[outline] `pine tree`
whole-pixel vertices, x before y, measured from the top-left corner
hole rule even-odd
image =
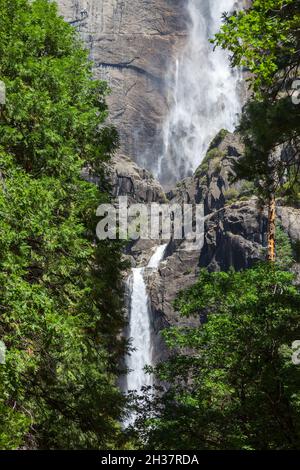
[[[300,109],[293,97],[300,61],[300,38],[299,34],[300,16],[300,0],[270,0],[266,1],[254,0],[249,8],[232,14],[224,14],[224,24],[214,40],[215,44],[230,51],[232,67],[242,67],[251,74],[249,80],[252,96],[243,113],[240,129],[246,145],[246,155],[237,165],[237,176],[255,181],[268,206],[268,260],[275,261],[276,195],[285,183],[285,194],[290,193],[297,182],[300,166],[300,142],[299,138],[300,120]]]
[[[121,263],[120,246],[116,243],[95,241],[96,210],[99,203],[109,201],[103,163],[108,161],[118,142],[116,131],[105,123],[107,112],[105,100],[108,90],[106,83],[93,79],[90,61],[74,30],[58,14],[55,4],[46,0],[0,0],[0,79],[6,84],[6,104],[2,106],[0,124],[0,215],[0,338],[7,345],[6,364],[0,366],[0,410],[1,414],[0,447],[4,449],[24,446],[32,448],[108,448],[116,445],[123,400],[116,383],[120,357],[124,352],[125,345],[119,334],[123,327]],[[88,168],[91,176],[98,175],[99,186],[82,180],[82,168]]]
[[[140,412],[134,435],[139,446],[147,449],[198,450],[277,450],[299,449],[300,442],[300,368],[292,362],[292,343],[300,337],[300,289],[293,284],[293,275],[274,264],[265,263],[241,272],[212,273],[202,270],[195,285],[179,294],[176,305],[181,314],[186,320],[190,317],[203,319],[198,327],[174,327],[163,332],[171,353],[169,359],[156,367],[157,381],[168,385],[160,390],[154,398],[146,394],[138,406]]]

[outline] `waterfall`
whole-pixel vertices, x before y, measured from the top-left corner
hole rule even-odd
[[[132,271],[132,278],[128,281],[132,283],[131,290],[130,312],[129,337],[132,338],[132,346],[134,349],[126,359],[126,364],[129,371],[127,378],[127,391],[132,390],[140,391],[143,386],[152,385],[152,380],[151,375],[145,373],[144,368],[147,364],[151,365],[152,359],[151,328],[151,324],[149,314],[149,308],[148,304],[149,300],[145,283],[143,276],[144,272],[144,268],[134,268]]]
[[[233,132],[241,106],[239,95],[239,74],[233,72],[229,64],[227,53],[219,48],[214,51],[213,46],[209,41],[220,28],[223,12],[231,12],[237,5],[235,0],[188,0],[187,4],[190,27],[187,42],[181,55],[176,61],[172,70],[169,86],[169,91],[170,110],[163,128],[163,151],[158,163],[156,175],[163,184],[167,185],[187,176],[196,169],[205,155],[210,142],[223,127]]]
[[[144,368],[147,365],[152,365],[152,338],[149,302],[146,285],[144,279],[144,272],[145,268],[134,268],[128,281],[131,294],[130,296],[129,329],[128,335],[132,340],[132,346],[134,349],[131,354],[126,357],[126,365],[129,371],[127,378],[126,392],[133,390],[140,391],[143,386],[149,386],[153,384],[153,377],[149,374],[145,373]],[[160,263],[163,259],[167,244],[164,244],[157,247],[147,266],[147,269],[158,269]]]
[[[157,247],[147,266],[148,268],[157,269],[159,268],[160,263],[162,260],[164,256],[165,251],[167,246],[167,244],[164,244]]]

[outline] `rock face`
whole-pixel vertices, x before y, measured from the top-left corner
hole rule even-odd
[[[205,216],[203,245],[201,249],[194,251],[185,251],[183,243],[170,243],[167,253],[167,258],[161,265],[159,272],[153,275],[149,281],[154,319],[154,326],[158,332],[164,324],[175,325],[184,324],[184,320],[174,311],[173,302],[178,291],[193,284],[201,267],[206,267],[211,271],[227,269],[231,267],[239,270],[250,266],[256,261],[263,258],[264,254],[263,248],[266,242],[267,221],[266,214],[258,209],[256,198],[251,196],[251,187],[244,182],[232,183],[230,178],[233,174],[232,162],[244,152],[239,135],[221,131],[212,143],[205,159],[193,177],[187,178],[178,184],[176,188],[167,194],[168,199],[172,202],[195,204],[203,203]]]
[[[147,282],[151,301],[153,328],[155,332],[154,349],[157,353],[156,360],[166,352],[160,336],[161,329],[168,325],[179,325],[191,324],[191,319],[185,320],[179,317],[173,306],[173,302],[179,290],[186,288],[193,284],[201,267],[206,267],[211,271],[226,270],[232,267],[237,270],[251,267],[257,260],[264,259],[267,236],[267,213],[259,207],[257,198],[251,195],[253,188],[246,182],[232,183],[231,178],[233,174],[232,162],[243,153],[243,147],[238,135],[222,131],[213,141],[206,157],[194,176],[185,179],[165,195],[159,183],[145,171],[140,169],[129,160],[119,159],[114,175],[114,194],[129,194],[132,202],[139,201],[164,203],[169,202],[196,204],[203,203],[205,208],[204,239],[198,250],[191,251],[185,250],[185,241],[170,241],[164,259],[158,271],[147,275]],[[300,232],[300,210],[280,205],[277,209],[277,214],[283,228],[293,241],[298,241]],[[135,264],[145,266],[151,257],[156,241],[146,240],[139,240],[129,245],[127,253]],[[299,270],[299,266],[295,266],[295,271]]]
[[[260,211],[257,206],[257,200],[254,198],[248,201],[235,203],[221,209],[213,213],[206,219],[205,234],[205,243],[199,259],[199,265],[211,271],[223,270],[227,271],[230,267],[239,270],[250,267],[257,261],[263,258],[264,254],[263,246],[266,246],[267,218],[265,213]]]
[[[157,272],[148,272],[147,277],[152,313],[155,359],[161,359],[166,352],[160,333],[162,327],[185,323],[172,306],[178,291],[193,284],[201,267],[207,267],[210,271],[248,268],[256,261],[263,258],[266,242],[267,220],[265,212],[258,207],[258,201],[252,195],[253,188],[246,182],[233,183],[232,162],[245,151],[238,135],[222,131],[214,139],[203,162],[193,176],[186,178],[165,194],[162,187],[144,167],[150,167],[149,162],[160,153],[162,137],[160,131],[167,112],[167,88],[169,63],[184,45],[187,33],[187,23],[186,0],[58,0],[61,15],[78,29],[90,51],[90,56],[94,63],[95,77],[109,81],[112,93],[108,99],[112,121],[120,133],[121,147],[109,170],[110,180],[113,196],[128,196],[129,205],[136,203],[174,203],[203,204],[205,217],[203,242],[198,250],[187,251],[184,241],[170,241],[165,258]],[[158,241],[140,239],[129,244],[126,253],[133,266],[146,266]],[[293,241],[298,241],[300,236],[300,209],[281,206],[276,211],[284,229]],[[294,270],[300,274],[299,263]],[[242,3],[247,6],[250,1],[246,0]]]
[[[127,157],[118,155],[114,157],[109,167],[111,183],[112,183],[112,193],[114,197],[123,196],[127,196],[129,203],[149,203],[154,202],[163,203],[166,199],[163,189],[158,181],[146,170],[141,168],[135,163]]]
[[[95,76],[108,81],[113,92],[108,99],[111,118],[119,131],[121,143],[120,153],[128,155],[142,166],[147,167],[146,162],[152,160],[154,155],[158,155],[161,148],[161,127],[167,111],[166,97],[168,93],[166,82],[169,60],[182,47],[186,34],[186,23],[187,17],[185,0],[58,0],[59,9],[63,17],[77,28],[90,51],[90,56],[94,63]]]
[[[233,266],[236,270],[247,268],[264,256],[262,248],[266,243],[267,219],[266,214],[259,209],[257,199],[252,197],[252,185],[243,181],[233,182],[232,180],[235,175],[233,169],[233,162],[243,154],[244,149],[238,134],[231,134],[221,130],[212,143],[204,160],[196,173],[200,194],[199,198],[203,199],[205,210],[207,216],[205,224],[205,243],[199,259],[199,265],[212,271],[219,270],[226,270]]]
[[[277,214],[281,221],[283,227],[291,239],[295,241],[300,241],[300,210],[292,207],[281,206],[277,208]]]

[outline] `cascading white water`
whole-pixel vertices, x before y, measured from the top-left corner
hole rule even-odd
[[[164,256],[166,250],[167,244],[164,244],[157,247],[147,266],[148,268],[157,269],[159,268],[160,263],[162,260]]]
[[[152,351],[151,336],[151,325],[149,316],[148,297],[145,282],[143,276],[144,268],[134,268],[132,271],[132,277],[129,281],[132,283],[131,292],[130,312],[129,337],[132,338],[132,347],[135,349],[127,357],[126,364],[129,371],[127,378],[127,391],[132,390],[140,391],[143,386],[152,385],[152,380],[151,375],[145,373],[144,369],[145,365],[151,364]]]
[[[153,384],[153,380],[152,376],[144,371],[145,365],[152,365],[152,350],[151,323],[149,305],[149,298],[147,292],[146,285],[143,277],[145,268],[133,268],[132,275],[129,281],[131,294],[129,322],[129,330],[128,335],[132,340],[132,346],[134,349],[131,354],[126,357],[126,365],[129,371],[127,378],[126,392],[133,390],[140,391],[143,386],[148,386]],[[164,244],[157,247],[147,266],[150,269],[158,269],[160,263],[163,259],[167,244]]]
[[[220,28],[223,12],[229,12],[236,8],[236,0],[188,0],[187,8],[190,20],[190,27],[187,43],[181,55],[177,60],[170,81],[170,111],[165,123],[163,131],[164,148],[158,163],[156,175],[163,184],[168,185],[177,181],[194,171],[201,162],[208,148],[210,142],[222,128],[232,131],[236,123],[237,116],[241,109],[241,105],[238,91],[239,77],[237,73],[233,73],[230,67],[227,53],[218,48],[214,51],[213,46],[209,41]]]

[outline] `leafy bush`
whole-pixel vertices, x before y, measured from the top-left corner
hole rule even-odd
[[[168,360],[160,364],[155,371],[161,383],[169,383],[168,387],[153,398],[146,396],[140,405],[140,414],[136,424],[140,441],[146,449],[203,449],[207,450],[236,449],[252,450],[273,449],[298,449],[300,445],[300,368],[292,363],[292,343],[300,337],[300,289],[293,284],[294,275],[269,262],[241,272],[212,273],[202,270],[196,284],[179,295],[176,306],[186,321],[190,317],[201,320],[198,327],[176,327],[165,330],[164,334],[167,344],[173,351]]]
[[[22,445],[39,448],[104,448],[111,446],[118,433],[123,400],[116,384],[120,356],[124,353],[124,342],[118,337],[123,325],[120,247],[116,244],[95,242],[96,209],[101,201],[108,201],[103,165],[117,146],[116,130],[105,125],[107,114],[105,99],[108,90],[105,83],[93,80],[90,61],[73,29],[58,16],[55,4],[46,0],[0,0],[0,79],[6,84],[7,102],[1,109],[0,124],[0,211],[1,215],[0,236],[0,338],[7,346],[6,363],[0,366],[0,409],[2,416],[0,428],[0,448],[5,449],[16,448]],[[99,187],[82,180],[81,173],[84,166],[100,178]]]

